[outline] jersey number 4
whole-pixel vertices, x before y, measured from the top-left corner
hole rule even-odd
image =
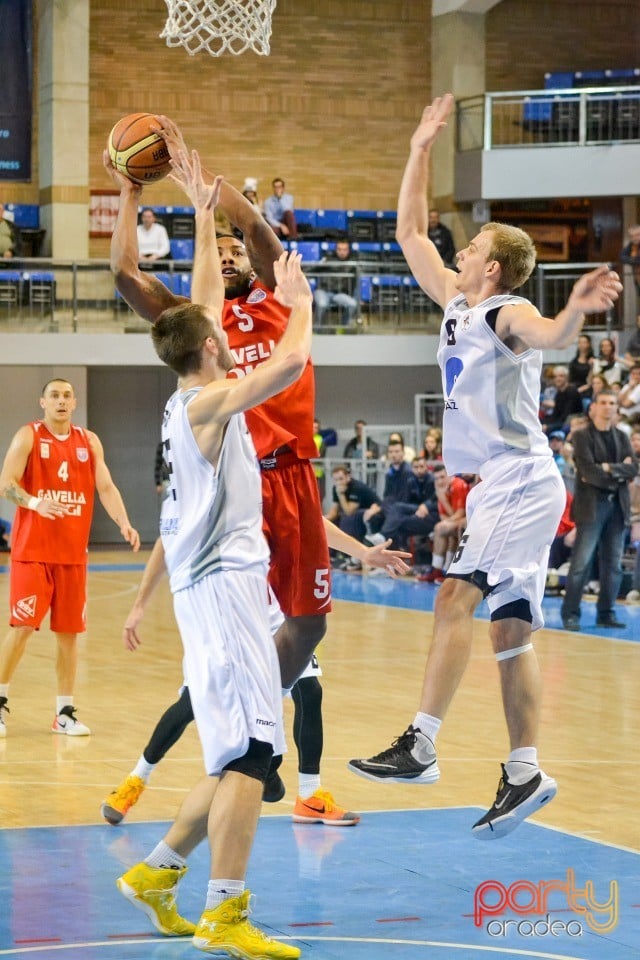
[[[68,461],[64,460],[61,464],[57,472],[57,476],[64,482],[68,481],[69,477]]]

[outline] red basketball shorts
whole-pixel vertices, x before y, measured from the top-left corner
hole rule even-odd
[[[295,461],[288,465],[269,470],[262,469],[262,478],[264,531],[271,553],[269,581],[284,614],[289,617],[327,614],[331,609],[330,562],[316,477],[309,461]]]
[[[50,628],[55,633],[80,633],[86,631],[86,564],[52,564],[13,560],[11,564],[10,585],[10,625],[16,627],[26,626],[37,630],[50,609]]]

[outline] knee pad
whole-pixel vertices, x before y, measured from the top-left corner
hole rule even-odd
[[[273,752],[272,745],[254,738],[250,738],[248,751],[241,757],[236,758],[225,765],[224,771],[235,771],[264,783],[268,774]]]

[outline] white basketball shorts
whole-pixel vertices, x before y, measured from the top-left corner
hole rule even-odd
[[[174,610],[183,643],[185,680],[189,688],[195,718],[203,750],[206,771],[210,775],[219,775],[227,763],[244,755],[248,749],[250,737],[273,744],[277,724],[282,725],[282,700],[280,674],[276,651],[270,631],[266,575],[243,571],[221,571],[209,575],[197,583],[174,594]]]
[[[492,613],[506,604],[523,599],[529,601],[532,617],[532,629],[536,630],[543,625],[542,609],[549,550],[566,503],[566,489],[552,457],[518,457],[502,455],[484,465],[480,482],[471,490],[466,503],[467,526],[448,573],[458,576],[480,571],[487,575],[489,586],[495,587],[486,600]]]

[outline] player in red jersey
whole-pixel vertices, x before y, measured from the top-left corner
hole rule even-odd
[[[53,379],[44,386],[40,402],[45,416],[20,428],[12,439],[0,476],[0,494],[18,506],[12,537],[12,557],[10,581],[10,630],[0,645],[0,737],[6,736],[6,716],[9,685],[31,634],[38,629],[50,609],[50,626],[57,638],[57,707],[52,732],[70,735],[87,735],[91,731],[76,718],[73,697],[77,665],[77,634],[86,630],[86,589],[87,551],[96,489],[106,511],[118,526],[124,539],[137,551],[139,547],[139,534],[131,527],[123,501],[106,465],[102,446],[97,434],[71,424],[71,418],[77,404],[73,388],[67,380]]]

